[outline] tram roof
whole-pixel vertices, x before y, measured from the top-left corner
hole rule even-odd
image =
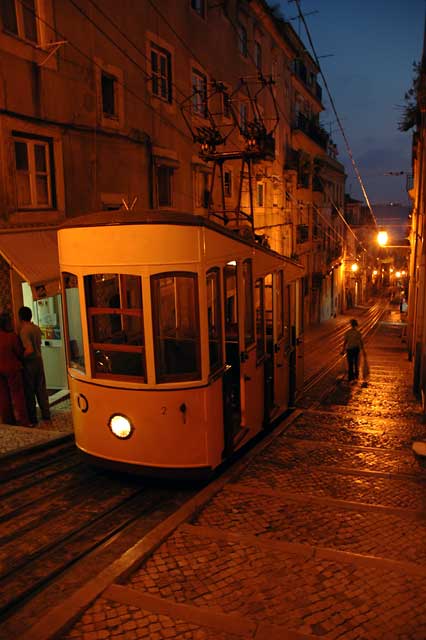
[[[111,211],[100,211],[69,218],[60,225],[59,229],[86,227],[109,226],[121,226],[149,224],[189,226],[198,227],[204,227],[274,255],[303,269],[302,265],[288,257],[278,253],[273,250],[262,245],[249,235],[242,235],[241,229],[251,229],[248,227],[228,228],[204,217],[189,213],[173,212],[131,210],[120,209]]]

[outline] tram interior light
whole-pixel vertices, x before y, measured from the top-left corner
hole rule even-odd
[[[122,415],[118,414],[114,414],[109,421],[109,427],[114,435],[120,439],[124,439],[129,438],[131,434],[133,429],[132,425],[129,419]]]

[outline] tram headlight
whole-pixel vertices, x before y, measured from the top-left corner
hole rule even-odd
[[[108,425],[113,434],[120,439],[125,439],[130,437],[133,431],[133,426],[130,420],[124,416],[120,414],[115,414],[110,417]]]

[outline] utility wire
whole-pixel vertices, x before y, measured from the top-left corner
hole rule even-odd
[[[304,25],[311,49],[329,98],[330,102],[332,108],[347,150],[350,159],[357,178],[366,202],[375,225],[377,228],[377,222],[363,182],[352,152],[350,145],[339,116],[326,79],[322,71],[316,51],[304,16],[301,10],[300,4],[300,0],[294,0],[298,9],[299,16]]]

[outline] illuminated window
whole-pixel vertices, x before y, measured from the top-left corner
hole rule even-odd
[[[20,0],[1,0],[0,5],[0,12],[2,21],[3,29],[8,32],[13,34],[18,37],[36,43],[38,42],[37,20],[36,16],[38,12],[37,2],[34,0],[26,0],[23,2]]]
[[[238,309],[237,286],[237,264],[228,263],[224,270],[224,289],[225,311],[225,334],[227,342],[238,342],[238,337],[239,333],[238,328]]]
[[[52,191],[53,181],[51,157],[51,140],[39,137],[35,138],[23,137],[15,133],[14,140],[15,170],[16,181],[17,207],[21,209],[32,209],[51,208],[54,204],[54,199]]]
[[[220,290],[220,273],[219,269],[213,269],[208,272],[206,285],[207,289],[207,314],[209,341],[210,374],[222,366],[222,329],[221,310],[220,303],[221,299]]]
[[[193,91],[192,102],[192,110],[194,114],[204,118],[207,116],[207,76],[198,70],[193,68],[192,71],[192,87]]]
[[[201,378],[199,316],[198,303],[198,284],[197,275],[193,273],[163,273],[151,277],[152,312],[154,339],[156,378],[157,382],[194,380]]]
[[[106,273],[85,276],[84,280],[90,345],[93,374],[98,377],[113,377],[119,379],[137,378],[138,380],[145,378],[145,359],[141,281],[140,276]]]
[[[152,43],[151,44],[151,83],[153,95],[167,102],[172,103],[172,80],[171,57],[170,53],[166,50]]]

